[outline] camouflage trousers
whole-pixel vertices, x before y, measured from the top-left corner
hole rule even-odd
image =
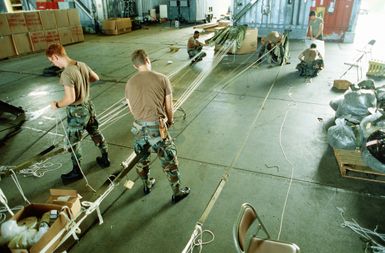
[[[298,69],[300,76],[309,77],[313,77],[317,76],[319,71],[323,69],[324,65],[323,61],[322,59],[318,59],[311,62],[309,63],[302,61],[297,65],[296,69]]]
[[[188,49],[188,52],[187,50],[190,59],[193,58],[193,57],[201,52],[203,48],[202,46],[199,46],[193,49]]]
[[[134,125],[130,131],[135,135],[135,140],[134,149],[136,154],[142,153],[143,155],[136,166],[137,173],[141,178],[144,185],[148,184],[150,169],[149,169],[151,150],[156,153],[161,163],[163,170],[166,175],[174,194],[178,193],[180,185],[180,173],[178,168],[177,151],[176,146],[170,137],[166,138],[165,140],[161,139],[159,129],[159,122],[141,122],[135,121]]]
[[[99,124],[96,118],[94,107],[91,101],[78,105],[70,105],[66,107],[67,117],[67,127],[66,132],[68,137],[67,144],[70,146],[68,151],[71,153],[71,159],[74,166],[78,165],[77,164],[76,158],[81,162],[82,156],[80,142],[83,138],[84,130],[88,132],[91,138],[102,154],[108,152],[107,145],[103,136],[99,129]],[[73,150],[71,150],[71,145]]]

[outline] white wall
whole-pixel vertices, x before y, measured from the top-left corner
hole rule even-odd
[[[208,6],[212,6],[213,8],[213,16],[219,18],[221,14],[225,14],[227,13],[232,1],[230,0],[208,0]]]

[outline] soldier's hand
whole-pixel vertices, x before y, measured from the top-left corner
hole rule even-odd
[[[171,122],[169,119],[166,123],[167,128],[170,128],[173,124],[174,123],[171,119]]]
[[[50,103],[51,109],[56,110],[57,109],[56,102],[57,101],[53,101]]]

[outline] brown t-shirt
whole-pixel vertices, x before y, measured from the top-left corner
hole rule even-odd
[[[156,121],[161,117],[166,118],[165,105],[165,97],[172,93],[171,85],[169,79],[163,74],[152,71],[140,71],[128,80],[125,89],[125,96],[128,100],[131,107],[131,111],[135,119],[135,120],[148,121]]]
[[[78,105],[88,101],[89,97],[89,93],[90,75],[91,70],[89,66],[82,62],[76,62],[76,64],[71,64],[64,69],[60,77],[60,83],[67,86],[74,87],[75,91],[75,101],[72,105]]]

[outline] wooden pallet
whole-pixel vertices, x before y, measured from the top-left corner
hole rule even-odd
[[[375,182],[385,183],[385,173],[378,172],[373,170],[365,165],[362,159],[360,150],[352,150],[334,149],[334,153],[340,170],[341,176],[351,178],[364,180],[368,181]]]

